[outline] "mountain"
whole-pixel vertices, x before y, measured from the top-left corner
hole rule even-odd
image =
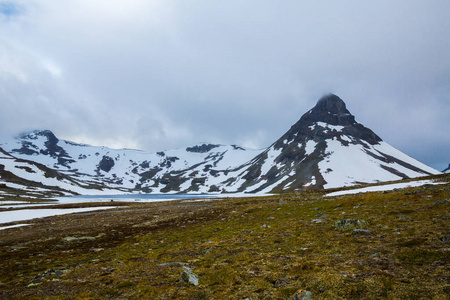
[[[225,192],[280,192],[307,189],[328,188],[401,179],[435,174],[439,172],[415,160],[389,145],[372,131],[356,121],[354,116],[348,111],[344,102],[338,96],[330,94],[320,99],[314,107],[306,113],[280,138],[269,147],[262,150],[253,150],[234,145],[230,146],[204,143],[180,149],[155,152],[148,152],[126,149],[112,149],[105,147],[97,147],[60,140],[49,130],[31,132],[0,144],[6,154],[44,166],[57,172],[77,186],[63,186],[76,193],[87,194],[92,193],[111,192],[108,188],[120,191],[152,193]],[[34,174],[34,182],[40,182],[42,174]]]
[[[0,144],[10,154],[21,158],[31,160],[56,170],[76,180],[94,185],[105,185],[111,188],[149,193],[186,192],[216,192],[221,191],[213,184],[225,177],[228,170],[246,162],[261,152],[261,150],[252,150],[234,145],[228,146],[204,143],[181,149],[153,152],[153,153],[136,150],[124,149],[112,149],[105,147],[97,147],[60,140],[50,130],[42,130],[20,135],[15,140]]]
[[[330,188],[367,183],[396,180],[406,178],[438,174],[439,172],[417,161],[394,148],[385,142],[371,130],[356,121],[354,116],[348,111],[344,102],[338,96],[331,94],[322,98],[317,102],[316,106],[303,115],[284,135],[253,160],[248,166],[243,177],[249,186],[244,190],[280,192],[314,188]]]
[[[19,195],[23,198],[37,198],[61,196],[67,196],[86,193],[93,194],[97,191],[100,193],[104,190],[110,193],[114,192],[103,185],[93,185],[78,181],[67,175],[36,162],[15,157],[0,148],[0,199],[8,198],[10,196],[15,196]],[[114,191],[115,194],[120,191]]]

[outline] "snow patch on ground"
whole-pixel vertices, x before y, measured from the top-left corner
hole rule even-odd
[[[353,194],[369,192],[390,191],[390,190],[407,188],[410,187],[415,187],[424,185],[429,184],[437,185],[438,184],[445,184],[442,182],[436,182],[432,180],[421,180],[419,181],[415,181],[402,183],[390,184],[378,186],[374,186],[363,188],[349,190],[333,192],[325,195],[327,197],[343,195],[349,194]]]
[[[74,213],[78,213],[91,211],[111,209],[117,207],[109,207],[104,206],[104,207],[83,208],[63,209],[28,209],[9,211],[0,212],[0,223],[8,223],[13,222],[30,220],[34,219],[66,214]]]
[[[32,225],[30,224],[15,224],[17,225],[13,225],[0,227],[0,231],[1,230],[13,228],[27,226]]]

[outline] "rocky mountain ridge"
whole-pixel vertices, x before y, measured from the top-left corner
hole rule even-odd
[[[50,130],[36,131],[21,135],[14,140],[0,143],[6,154],[16,158],[35,162],[54,170],[73,180],[75,193],[87,194],[100,192],[111,193],[111,189],[124,192],[163,193],[216,192],[244,192],[255,193],[282,192],[318,188],[327,188],[401,179],[435,174],[439,172],[415,160],[387,144],[371,130],[356,121],[354,116],[348,111],[344,102],[338,96],[331,94],[320,99],[315,106],[301,117],[285,134],[266,149],[258,150],[247,149],[234,145],[230,146],[204,143],[185,148],[152,153],[136,150],[97,147],[60,140]],[[41,182],[41,178],[35,173],[30,180]]]

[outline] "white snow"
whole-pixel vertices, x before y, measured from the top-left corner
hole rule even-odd
[[[316,124],[321,127],[324,128],[331,129],[329,130],[341,131],[344,127],[345,126],[333,125],[323,122],[317,122]]]
[[[313,185],[317,184],[316,183],[316,179],[315,176],[312,176],[311,179],[312,180],[303,186],[307,187]]]
[[[314,151],[317,144],[316,142],[312,140],[308,140],[305,146],[305,152],[306,150],[305,156],[310,155]]]
[[[270,169],[277,164],[274,162],[277,157],[281,154],[282,150],[281,148],[277,150],[275,150],[272,146],[267,153],[267,159],[266,159],[261,167],[261,174],[263,175],[267,174]]]
[[[386,167],[393,168],[412,178],[427,175],[426,173],[417,172],[406,168],[396,163],[387,164],[368,155],[365,148],[361,145],[357,145],[351,144],[345,147],[338,141],[334,139],[332,140],[327,140],[327,149],[328,155],[324,160],[319,163],[319,168],[326,182],[323,188],[330,188],[354,185],[360,182],[373,183],[386,181],[399,180],[403,178],[380,167],[380,165],[385,165]],[[396,157],[410,164],[429,172],[433,174],[440,174],[437,171],[420,163],[406,155],[384,142],[382,142],[378,145],[370,146],[368,150],[380,156],[376,150],[382,151],[386,154]]]
[[[155,168],[162,168],[152,179],[156,179],[171,171],[182,172],[182,176],[187,176],[193,172],[198,171],[197,177],[209,177],[208,184],[218,184],[226,179],[222,172],[218,177],[211,178],[209,171],[204,171],[205,165],[211,165],[212,170],[220,171],[234,169],[248,162],[262,152],[265,149],[248,149],[239,147],[219,145],[204,153],[188,151],[184,148],[154,152],[147,152],[138,150],[122,149],[114,149],[78,144],[61,140],[57,144],[63,148],[74,162],[69,162],[67,167],[59,164],[57,158],[39,154],[31,156],[14,152],[15,156],[25,159],[31,159],[50,168],[56,168],[61,172],[71,176],[83,182],[100,183],[109,180],[114,182],[121,181],[117,183],[108,183],[109,187],[124,188],[134,188],[141,178],[139,174]],[[87,190],[67,182],[63,183],[54,179],[43,179],[42,172],[37,173],[32,176],[24,170],[17,172],[12,165],[8,167],[15,174],[26,179],[52,186],[56,186],[82,194],[91,194],[95,190]],[[47,138],[33,133],[28,141],[33,144],[32,149],[39,152],[46,149],[45,142]],[[99,177],[97,167],[104,156],[114,158],[114,165],[108,173],[100,169]],[[10,152],[14,149],[20,149],[22,146],[20,138],[1,145],[5,150]],[[158,188],[151,187],[153,194],[166,186],[161,184]],[[113,194],[118,192],[110,191],[97,191],[96,194]],[[154,185],[154,181],[142,183],[142,187]],[[204,186],[202,191],[208,191],[210,186]],[[144,162],[148,162],[148,167],[141,167]],[[71,170],[77,170],[76,174]],[[185,183],[183,188],[189,184]],[[34,171],[34,167],[29,167]],[[196,165],[195,169],[191,168]]]
[[[345,135],[343,135],[342,134],[341,139],[348,142],[352,142],[352,139],[349,137]]]
[[[355,194],[359,193],[372,192],[387,191],[397,189],[401,189],[409,187],[415,187],[424,185],[429,184],[435,184],[433,185],[441,184],[445,184],[442,182],[436,182],[432,180],[422,180],[418,181],[414,181],[402,183],[391,184],[376,186],[374,186],[363,188],[348,190],[334,192],[324,195],[327,197],[343,195],[350,194]]]
[[[423,170],[428,172],[432,174],[441,174],[438,171],[422,163],[407,155],[383,141],[378,144],[373,146],[374,149],[387,154],[394,157]]]
[[[0,231],[1,230],[13,228],[27,226],[32,225],[30,224],[15,224],[17,225],[13,225],[0,227]]]
[[[117,207],[109,207],[104,206],[104,207],[79,208],[65,209],[26,209],[10,211],[6,211],[0,212],[0,223],[8,223],[13,222],[30,220],[34,219],[66,214],[86,212],[91,211],[111,209]]]
[[[190,152],[183,148],[163,151],[164,155],[159,152],[149,152],[127,149],[114,149],[77,144],[60,140],[58,144],[68,153],[68,159],[75,160],[66,167],[59,164],[57,158],[41,154],[30,156],[14,152],[15,156],[25,159],[30,159],[54,169],[56,165],[60,172],[71,176],[83,184],[88,183],[94,184],[109,181],[108,186],[119,188],[134,188],[141,178],[140,174],[156,168],[160,169],[154,177],[142,183],[142,187],[150,187],[153,193],[158,193],[164,188],[165,183],[153,188],[155,182],[169,172],[173,171],[183,178],[190,178],[181,186],[180,191],[190,189],[192,178],[206,178],[205,184],[200,186],[199,192],[208,192],[210,187],[214,185],[229,192],[236,192],[246,180],[243,178],[251,161],[264,151],[267,151],[267,159],[262,163],[261,168],[262,175],[266,175],[269,170],[275,166],[280,170],[286,166],[274,162],[281,153],[282,149],[276,150],[272,147],[267,150],[242,149],[231,146],[219,145],[204,153]],[[439,172],[420,163],[384,142],[374,146],[367,144],[367,149],[360,145],[351,144],[345,147],[334,138],[327,141],[327,148],[328,156],[319,164],[319,168],[326,182],[325,188],[354,185],[360,182],[372,182],[396,180],[401,178],[380,167],[382,166],[395,169],[411,178],[427,174],[414,171],[395,163],[385,163],[368,155],[365,151],[370,151],[376,155],[381,155],[378,151],[388,154],[426,171],[433,174],[439,174]],[[12,158],[0,156],[0,163],[5,165],[5,169],[25,179],[42,183],[49,186],[56,186],[81,194],[113,194],[122,193],[117,190],[111,189],[100,190],[88,189],[66,180],[58,180],[54,178],[46,178],[43,171],[31,164],[24,162],[19,162]],[[48,138],[32,134],[28,141],[33,144],[32,149],[38,152],[46,149],[45,143]],[[97,166],[104,156],[108,156],[114,159],[114,165],[109,172],[100,171],[101,176],[97,175],[98,170]],[[325,130],[334,131],[342,131],[344,126],[331,125],[324,122],[318,122],[309,128],[321,127]],[[5,150],[11,152],[12,149],[18,149],[22,148],[21,139],[2,144]],[[313,153],[317,144],[311,140],[304,144],[306,155]],[[260,177],[255,185],[249,189],[253,190],[264,184]],[[21,189],[31,189],[21,185],[7,184],[8,186]],[[352,142],[351,137],[342,135],[342,140]],[[233,183],[225,182],[230,178],[236,179]],[[210,170],[216,171],[212,177]],[[47,191],[39,188],[35,191]],[[285,138],[284,144],[290,142]],[[33,173],[27,172],[28,167]],[[195,171],[195,176],[191,175]]]

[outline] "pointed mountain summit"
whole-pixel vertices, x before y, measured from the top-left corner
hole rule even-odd
[[[274,192],[291,191],[299,189],[320,188],[328,188],[367,183],[430,175],[440,173],[435,170],[409,157],[386,143],[370,129],[355,121],[355,117],[348,111],[343,100],[332,93],[321,98],[314,107],[302,116],[299,121],[292,126],[290,130],[256,158],[247,169],[243,178],[247,179],[245,189],[256,192],[268,190]]]
[[[334,94],[330,94],[323,97],[317,102],[316,106],[307,113],[303,115],[302,120],[305,121],[319,122],[319,121],[327,123],[333,125],[342,125],[342,126],[355,124],[356,122],[354,118],[347,109],[344,101]]]

